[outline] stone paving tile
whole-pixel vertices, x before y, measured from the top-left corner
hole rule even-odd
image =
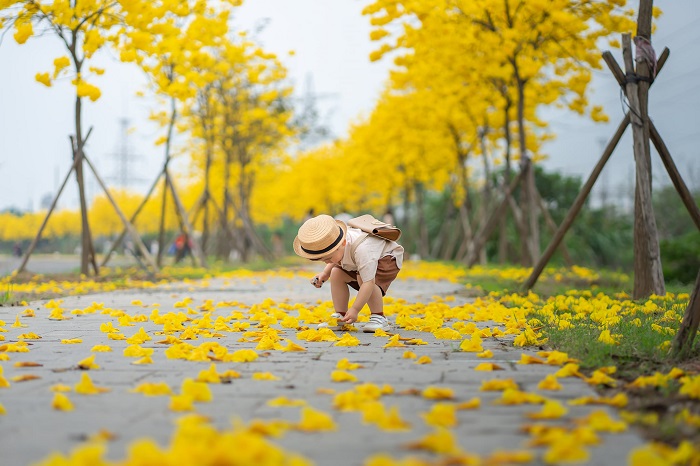
[[[291,431],[273,442],[313,460],[318,465],[360,465],[372,454],[385,452],[399,458],[413,455],[430,459],[430,455],[406,450],[405,446],[432,431],[420,417],[435,402],[401,392],[422,390],[430,385],[453,389],[456,403],[480,397],[481,408],[457,412],[459,424],[453,429],[463,451],[485,455],[497,450],[515,450],[525,447],[529,438],[519,430],[528,420],[524,415],[540,410],[538,405],[503,406],[493,403],[501,396],[500,392],[480,392],[482,381],[513,378],[522,388],[562,402],[595,393],[581,379],[560,379],[563,391],[539,391],[536,384],[559,367],[517,364],[522,353],[535,354],[532,350],[511,347],[511,337],[484,340],[484,348],[495,352],[489,360],[502,366],[504,370],[491,372],[473,370],[483,360],[474,353],[459,352],[459,341],[437,340],[429,333],[401,331],[403,337],[420,338],[429,344],[385,349],[386,339],[354,331],[362,346],[337,348],[332,342],[299,342],[294,330],[285,330],[285,337],[309,349],[302,353],[271,351],[250,363],[217,363],[217,372],[234,369],[242,376],[227,383],[210,385],[213,402],[196,404],[196,412],[206,415],[218,429],[228,429],[236,418],[248,423],[251,419],[299,421],[300,408],[267,406],[267,400],[281,396],[306,400],[313,408],[329,413],[340,428],[335,432],[307,433]],[[31,331],[43,337],[30,343],[30,353],[8,353],[11,361],[0,361],[7,379],[20,374],[35,374],[42,378],[25,382],[12,382],[10,389],[0,389],[0,401],[8,412],[0,418],[1,466],[23,466],[39,461],[53,451],[66,453],[103,428],[118,436],[109,445],[108,459],[122,459],[131,441],[148,436],[164,446],[169,442],[175,420],[183,414],[170,411],[168,396],[147,397],[130,391],[141,382],[165,382],[177,393],[184,378],[195,378],[212,363],[167,359],[164,354],[167,345],[160,344],[162,327],[151,322],[136,322],[132,328],[118,325],[117,319],[98,312],[64,321],[48,321],[45,302],[34,302],[27,306],[36,310],[36,318],[19,317],[28,328],[10,327],[25,307],[0,307],[0,319],[6,322],[5,342],[15,342],[19,334]],[[156,302],[161,312],[187,312],[187,308],[174,308],[175,304],[190,297],[193,310],[208,300],[258,304],[269,298],[278,303],[315,305],[329,299],[329,290],[311,288],[306,279],[275,277],[266,280],[248,279],[210,280],[208,288],[189,283],[171,284],[158,288],[133,290],[65,298],[62,304],[67,317],[72,309],[82,309],[99,302],[105,307],[149,317]],[[401,417],[412,425],[409,432],[386,432],[362,423],[362,413],[333,410],[333,395],[316,393],[319,387],[343,392],[357,384],[332,382],[330,375],[342,357],[365,366],[353,372],[361,383],[390,384],[396,392],[381,398],[386,407],[398,406]],[[77,362],[93,354],[101,369],[86,371],[96,385],[111,388],[109,393],[89,396],[67,393],[76,409],[68,413],[51,410],[52,384],[76,385],[84,372],[76,369]],[[633,431],[615,435],[601,434],[602,444],[591,449],[591,465],[623,465],[630,450],[643,442]],[[429,303],[434,297],[458,294],[461,286],[451,283],[407,280],[394,283],[389,295],[402,298],[411,303]],[[110,321],[129,338],[143,328],[153,339],[140,346],[154,349],[152,365],[132,365],[134,359],[122,356],[128,342],[108,339],[98,326]],[[238,341],[240,334],[236,333],[220,338],[191,340],[192,346],[214,340],[232,352],[242,348],[254,348],[256,343]],[[600,407],[570,406],[564,419],[550,422],[556,426],[584,416]],[[402,356],[406,350],[431,357],[432,364],[420,365]],[[255,372],[270,372],[281,379],[273,381],[252,380]],[[92,345],[109,344],[114,352],[91,354]],[[14,367],[17,361],[41,362],[42,367]],[[239,307],[219,307],[214,314],[226,316]],[[60,340],[82,338],[81,344],[65,345]],[[458,295],[450,307],[466,303],[464,295]],[[495,326],[493,322],[478,322],[478,327]],[[144,305],[131,304],[135,300],[143,301]]]

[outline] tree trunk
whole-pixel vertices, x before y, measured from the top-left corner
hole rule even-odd
[[[409,181],[405,179],[405,186],[403,192],[403,211],[402,226],[405,232],[403,242],[406,248],[407,256],[411,256],[411,251],[416,251],[414,243],[414,239],[412,234],[410,210],[411,206],[411,185]]]
[[[168,194],[167,178],[164,177],[163,184],[163,190],[161,202],[161,210],[159,222],[158,250],[156,261],[158,267],[162,267],[163,252],[166,248],[165,233],[165,226],[167,207],[167,192]]]
[[[158,252],[156,261],[158,267],[162,267],[162,261],[163,253],[166,249],[165,238],[165,229],[167,206],[168,177],[164,177],[163,192],[161,210],[161,216],[159,226]],[[165,150],[164,171],[167,170],[171,157],[171,151],[173,131],[177,115],[176,99],[171,97],[171,111],[166,138]]]
[[[648,116],[648,82],[640,81],[639,85],[635,82],[628,82],[626,86],[626,92],[630,107],[630,115],[633,133],[633,143],[636,172],[634,240],[634,261],[635,265],[633,299],[642,299],[652,294],[665,295],[665,286],[662,271],[657,229],[652,204],[651,167]],[[631,46],[631,39],[629,34],[623,34],[623,51],[626,73],[632,76],[635,72]],[[649,76],[649,71],[645,62],[640,62],[637,70],[640,76]]]
[[[426,225],[424,200],[424,190],[421,183],[416,183],[415,190],[416,194],[417,214],[417,226],[418,232],[417,236],[418,242],[418,253],[422,259],[426,259],[429,254],[429,242],[427,225]]]
[[[75,121],[76,135],[74,145],[74,152],[73,157],[79,159],[75,170],[79,193],[81,213],[81,227],[82,231],[81,238],[81,274],[88,275],[90,262],[93,264],[95,275],[99,273],[95,261],[88,218],[88,211],[85,193],[83,169],[83,150],[84,140],[82,134],[81,118],[82,100],[80,97],[76,97],[75,108]]]
[[[517,115],[520,155],[520,169],[524,176],[522,184],[520,188],[520,206],[521,204],[524,219],[519,229],[523,232],[520,239],[520,261],[523,266],[530,266],[533,261],[531,255],[531,250],[530,246],[531,236],[529,217],[532,214],[529,208],[530,202],[530,193],[529,189],[530,181],[530,175],[528,171],[531,164],[527,153],[526,144],[526,138],[524,110],[525,105],[524,100],[524,82],[518,78],[517,83],[518,100],[517,105]],[[517,77],[517,67],[514,63],[516,75]]]
[[[448,234],[451,229],[452,218],[454,214],[454,203],[452,197],[453,191],[452,186],[448,186],[448,190],[446,204],[441,212],[441,216],[444,220],[440,228],[439,233],[431,246],[430,253],[430,257],[444,257]]]
[[[506,104],[504,108],[504,128],[505,150],[505,160],[504,179],[503,186],[509,186],[512,174],[511,161],[512,140],[511,140],[509,112],[512,104],[506,95]],[[505,264],[508,260],[508,247],[507,224],[507,215],[500,217],[499,225],[498,260],[500,264]]]

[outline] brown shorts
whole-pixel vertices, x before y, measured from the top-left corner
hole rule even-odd
[[[375,277],[375,284],[379,287],[382,292],[382,296],[385,296],[390,285],[394,280],[398,274],[400,269],[397,266],[395,258],[391,256],[385,256],[379,260]],[[354,289],[359,290],[360,286],[357,280],[357,271],[349,271],[341,268],[341,270],[355,280],[348,283],[348,285]]]

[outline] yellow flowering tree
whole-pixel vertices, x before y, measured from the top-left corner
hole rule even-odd
[[[92,77],[101,75],[105,70],[89,66],[89,62],[95,53],[125,30],[141,26],[159,13],[152,2],[129,1],[117,2],[105,0],[91,0],[51,1],[29,0],[18,1],[4,0],[0,3],[0,25],[4,28],[13,28],[15,41],[21,45],[31,38],[52,34],[64,44],[67,55],[55,58],[51,71],[37,73],[36,80],[49,87],[56,79],[68,78],[75,87],[75,103],[74,107],[75,133],[71,138],[73,146],[72,151],[81,207],[82,252],[81,263],[81,272],[87,275],[90,262],[97,271],[88,218],[83,178],[83,150],[86,140],[82,122],[82,105],[85,98],[95,101],[101,96],[100,89],[90,82]]]
[[[194,165],[204,171],[202,196],[196,209],[203,213],[201,226],[204,234],[209,228],[208,206],[211,200],[217,206],[219,238],[217,252],[223,258],[227,258],[233,246],[245,261],[252,250],[268,257],[270,253],[255,231],[252,198],[257,176],[261,169],[274,165],[282,151],[294,133],[291,123],[290,87],[285,82],[286,70],[275,55],[266,52],[243,34],[238,39],[229,41],[217,49],[217,58],[211,68],[215,78],[211,83],[199,89],[197,99],[188,111],[191,132],[200,140],[202,150],[192,152]]]
[[[497,124],[502,125],[506,152],[506,162],[509,167],[511,142],[516,142],[522,170],[526,170],[526,189],[522,190],[529,221],[521,224],[522,236],[527,239],[522,256],[529,263],[538,253],[539,238],[535,206],[534,177],[530,168],[531,155],[538,145],[535,129],[544,125],[537,117],[538,108],[549,105],[565,105],[573,111],[590,115],[595,120],[605,119],[601,109],[588,103],[588,87],[592,70],[600,67],[599,40],[633,27],[632,10],[624,8],[627,0],[580,2],[573,0],[535,0],[526,2],[510,0],[487,0],[476,2],[465,0],[442,0],[435,2],[419,2],[399,0],[378,0],[364,9],[374,27],[371,37],[383,44],[369,57],[376,61],[391,52],[398,69],[394,72],[393,87],[405,93],[425,88],[434,95],[434,101],[448,106],[461,100],[459,107],[463,113],[466,107],[474,110],[465,121],[469,124],[456,130],[460,133],[472,131],[471,138],[478,142],[485,129]],[[517,141],[511,141],[510,121],[517,122]]]
[[[188,235],[192,234],[191,227],[176,190],[168,167],[172,157],[174,131],[179,117],[185,107],[191,106],[199,89],[211,83],[216,75],[215,68],[228,65],[224,62],[214,60],[213,53],[227,42],[228,25],[231,8],[240,5],[240,0],[231,0],[220,4],[205,0],[177,1],[161,16],[138,30],[133,30],[119,38],[120,60],[138,64],[148,76],[152,91],[168,106],[168,110],[154,111],[150,117],[165,128],[165,133],[155,143],[164,145],[165,158],[161,174],[164,178],[160,218],[158,264],[162,263],[162,254],[165,249],[166,210],[168,191],[172,193],[180,226]],[[142,206],[147,201],[159,180],[160,175],[144,200]]]

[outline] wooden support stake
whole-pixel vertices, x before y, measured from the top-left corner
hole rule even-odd
[[[534,285],[549,261],[584,204],[596,181],[620,140],[630,122],[630,117],[627,113],[618,127],[616,132],[606,147],[599,161],[579,193],[573,204],[547,248],[541,257],[523,286],[524,291],[530,290]]]
[[[683,180],[676,166],[668,149],[652,121],[650,119],[649,124],[651,140],[660,156],[669,175],[674,185],[696,226],[700,231],[700,210],[696,204],[692,194]]]
[[[199,265],[204,268],[207,268],[206,258],[198,241],[195,240],[192,226],[188,219],[187,214],[182,203],[181,202],[174,185],[172,178],[169,173],[169,170],[165,169],[165,173],[167,185],[170,186],[171,193],[178,213],[181,219],[187,237],[191,240],[193,245],[192,249],[195,256],[199,261]]]
[[[693,342],[698,330],[700,323],[700,271],[699,271],[691,297],[683,319],[676,335],[672,343],[671,354],[674,358],[681,359],[685,359],[689,354],[692,348]]]
[[[104,192],[108,200],[111,204],[125,227],[127,229],[135,244],[139,249],[144,257],[155,272],[159,271],[158,267],[154,261],[151,255],[133,226],[128,220],[112,197],[109,191],[94,167],[87,157],[83,153],[83,158],[87,163],[94,175]]]
[[[73,163],[70,168],[51,204],[49,209],[37,233],[31,243],[25,254],[21,264],[16,271],[16,273],[20,273],[24,271],[27,263],[37,244],[40,239],[44,229],[47,224],[50,217],[57,204],[58,201],[72,173],[81,159],[75,158]]]
[[[616,79],[619,85],[624,88],[626,81],[625,74],[619,66],[609,51],[605,51],[603,54],[603,58],[612,73]],[[657,70],[656,75],[657,77],[664,66],[670,54],[670,50],[666,47],[664,49],[657,62]],[[650,84],[653,85],[653,82]]]
[[[163,175],[165,171],[161,171],[156,178],[146,195],[129,220],[129,224],[134,224],[137,217],[150,198],[158,182]],[[104,267],[108,262],[113,252],[118,248],[122,241],[128,230],[124,228],[117,239],[115,240],[110,249],[103,259],[101,266]]]
[[[526,173],[525,169],[520,171],[517,176],[512,180],[499,205],[492,213],[488,220],[479,231],[474,238],[474,246],[471,251],[471,253],[467,258],[467,266],[470,267],[474,265],[479,256],[480,252],[501,218],[505,212],[508,205],[508,199],[517,186],[521,183]]]
[[[76,169],[81,159],[75,156],[75,152],[74,151],[73,164],[72,164],[62,184],[54,198],[45,218],[44,219],[36,235],[25,254],[22,262],[16,272],[17,273],[23,272],[29,259],[40,239],[44,229],[68,181],[72,172]],[[84,141],[87,142],[92,130],[90,127]],[[72,143],[71,147],[73,151],[75,146]]]
[[[546,223],[552,234],[556,234],[557,228],[556,223],[552,217],[539,191],[540,190],[535,189],[535,194],[539,207],[542,212],[545,219]],[[566,265],[570,267],[574,264],[566,245],[562,240],[560,249]]]

